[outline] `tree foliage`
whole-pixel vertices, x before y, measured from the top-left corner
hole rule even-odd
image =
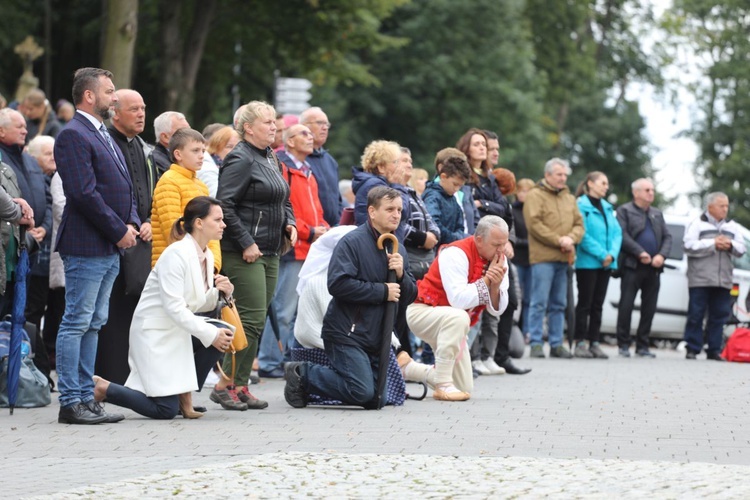
[[[672,35],[677,59],[685,48],[701,67],[702,78],[691,86],[700,107],[701,115],[688,132],[699,144],[700,156],[695,166],[698,176],[704,178],[699,196],[711,191],[724,191],[732,203],[732,216],[745,225],[750,225],[750,187],[745,180],[750,170],[750,97],[750,38],[750,6],[746,1],[728,0],[719,4],[702,0],[677,0],[664,25]]]
[[[544,99],[545,123],[552,145],[548,154],[569,158],[573,169],[571,184],[576,184],[590,171],[599,170],[608,175],[612,192],[622,201],[628,198],[632,180],[650,174],[650,151],[643,131],[645,124],[636,104],[625,97],[625,90],[633,81],[647,81],[660,84],[660,73],[657,66],[647,58],[641,42],[642,32],[653,28],[653,17],[649,8],[634,0],[601,0],[579,1],[557,0],[527,0],[526,11],[532,28],[537,68],[546,82]]]
[[[641,30],[651,29],[650,11],[635,0],[469,0],[288,0],[280,3],[257,0],[185,0],[178,2],[127,0],[138,4],[137,33],[131,86],[141,92],[148,107],[148,123],[161,112],[172,108],[186,113],[195,129],[215,121],[230,122],[236,101],[272,100],[274,75],[309,78],[314,84],[312,103],[323,106],[334,125],[328,145],[347,175],[368,142],[378,138],[392,139],[412,148],[418,166],[430,167],[436,150],[454,145],[459,136],[472,125],[493,130],[501,136],[501,163],[522,176],[539,177],[544,161],[554,155],[572,159],[575,181],[591,169],[606,171],[618,195],[623,196],[632,178],[648,173],[649,150],[643,135],[644,124],[636,104],[626,99],[624,89],[635,80],[659,81],[659,68],[644,55]],[[52,0],[52,85],[46,90],[52,99],[69,96],[73,70],[81,66],[100,66],[113,36],[105,36],[105,6],[124,2]],[[7,54],[27,33],[41,39],[44,0],[6,0],[0,22],[0,48]],[[13,57],[0,58],[0,91],[10,93],[20,72],[20,61]]]

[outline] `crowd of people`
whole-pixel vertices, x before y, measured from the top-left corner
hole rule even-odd
[[[492,131],[471,127],[454,145],[438,151],[430,171],[414,167],[409,146],[379,139],[367,145],[350,179],[339,179],[339,164],[325,147],[332,126],[322,108],[313,107],[296,116],[279,114],[267,103],[253,100],[237,109],[232,124],[213,123],[198,132],[179,111],[166,111],[154,119],[154,146],[143,138],[147,107],[137,90],[114,88],[110,71],[86,67],[75,72],[71,103],[60,103],[57,115],[40,89],[0,112],[0,171],[4,265],[0,284],[2,316],[14,300],[12,283],[21,234],[33,255],[25,315],[37,328],[35,364],[48,375],[57,369],[61,423],[88,424],[118,421],[125,417],[104,410],[103,400],[153,418],[199,418],[207,409],[193,406],[191,395],[212,375],[216,380],[209,399],[228,411],[267,408],[248,388],[260,378],[286,378],[285,398],[292,407],[303,407],[316,398],[375,409],[382,399],[379,368],[384,363],[399,367],[387,376],[391,390],[402,381],[423,383],[439,402],[469,400],[476,376],[530,373],[511,359],[510,344],[516,317],[534,358],[608,358],[601,346],[602,307],[611,275],[621,276],[617,339],[620,356],[631,357],[631,318],[636,294],[641,293],[641,314],[635,337],[635,356],[650,358],[649,338],[663,267],[673,242],[661,212],[653,206],[655,185],[647,178],[632,183],[633,200],[616,208],[607,201],[609,185],[605,172],[589,172],[574,194],[568,189],[569,162],[553,157],[543,166],[541,180],[518,179],[500,164],[500,138]],[[689,256],[690,310],[685,334],[690,360],[703,350],[703,318],[707,310],[708,359],[720,359],[721,327],[729,314],[732,260],[746,251],[738,229],[727,217],[729,200],[722,192],[708,195],[704,214],[686,230],[684,245]],[[220,295],[233,297],[248,346],[230,356],[226,352],[235,333],[224,325],[210,321],[222,306]],[[572,274],[578,287],[572,353],[562,344]],[[397,243],[380,251],[381,235],[393,235]],[[382,340],[392,343],[391,359],[380,354]],[[384,324],[389,309],[394,307],[393,324]]]

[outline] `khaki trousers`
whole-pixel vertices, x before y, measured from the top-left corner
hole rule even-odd
[[[473,388],[473,378],[470,355],[466,343],[470,325],[470,317],[466,311],[448,306],[440,306],[434,307],[420,303],[414,303],[407,307],[406,316],[408,326],[415,335],[429,344],[435,352],[435,384],[453,383],[458,390],[471,394]]]

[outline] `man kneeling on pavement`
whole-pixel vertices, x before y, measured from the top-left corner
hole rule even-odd
[[[369,191],[367,201],[368,221],[342,237],[333,252],[328,269],[328,289],[332,298],[323,321],[322,334],[325,350],[332,368],[305,362],[285,363],[286,386],[284,391],[286,402],[297,409],[307,405],[308,394],[313,393],[326,398],[340,400],[345,404],[377,409],[376,393],[379,356],[385,311],[388,302],[397,302],[399,307],[405,307],[413,301],[416,295],[416,283],[410,272],[405,248],[400,246],[397,253],[387,253],[377,248],[377,241],[381,234],[393,233],[399,225],[402,209],[402,199],[399,192],[389,187],[379,186]],[[386,278],[389,270],[396,271],[397,283],[387,283]],[[395,325],[388,325],[388,335]]]
[[[435,400],[450,401],[464,401],[469,399],[473,388],[473,376],[467,338],[470,327],[479,321],[483,310],[498,318],[508,305],[508,267],[504,252],[509,236],[508,224],[500,217],[488,215],[480,220],[474,235],[442,247],[423,280],[418,283],[418,298],[407,310],[407,322],[413,333],[435,348],[435,368],[426,373],[426,383],[434,389],[433,396]],[[407,380],[415,380],[415,375],[409,372],[412,362],[403,366],[402,354],[399,358]]]

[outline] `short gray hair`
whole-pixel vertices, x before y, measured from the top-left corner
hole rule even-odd
[[[244,108],[235,124],[235,129],[244,140],[245,134],[244,126],[247,122],[252,125],[256,119],[260,118],[262,113],[267,112],[273,115],[275,121],[276,112],[273,106],[263,101],[250,101]]]
[[[155,118],[154,123],[154,130],[157,143],[159,140],[161,133],[170,134],[172,127],[172,122],[174,118],[185,120],[185,115],[179,112],[173,111],[166,111]]]
[[[341,179],[338,184],[339,192],[343,197],[346,194],[350,191],[352,191],[352,180],[348,179]]]
[[[555,165],[559,165],[565,168],[568,173],[570,170],[569,161],[556,157],[554,157],[546,162],[544,168],[544,175],[552,173],[553,169]]]
[[[308,123],[311,115],[318,113],[325,113],[319,106],[315,106],[307,109],[301,113],[299,119],[299,123],[304,124]]]
[[[30,141],[28,145],[28,153],[36,159],[41,154],[41,150],[43,146],[48,145],[54,145],[55,141],[53,137],[45,135],[39,135]]]
[[[505,235],[509,234],[509,227],[504,219],[495,215],[488,215],[481,218],[475,230],[474,236],[484,239],[489,236],[491,229],[496,228],[501,230]]]
[[[714,203],[718,200],[723,198],[728,200],[729,199],[727,195],[723,192],[712,192],[705,196],[705,206],[706,208]]]
[[[0,128],[6,128],[12,125],[12,117],[16,114],[23,116],[17,111],[11,108],[8,107],[0,109]],[[24,120],[25,123],[25,117]]]
[[[634,181],[631,185],[631,190],[635,191],[637,189],[641,189],[641,184],[645,183],[643,182],[649,182],[653,187],[654,183],[651,178],[639,178]]]

